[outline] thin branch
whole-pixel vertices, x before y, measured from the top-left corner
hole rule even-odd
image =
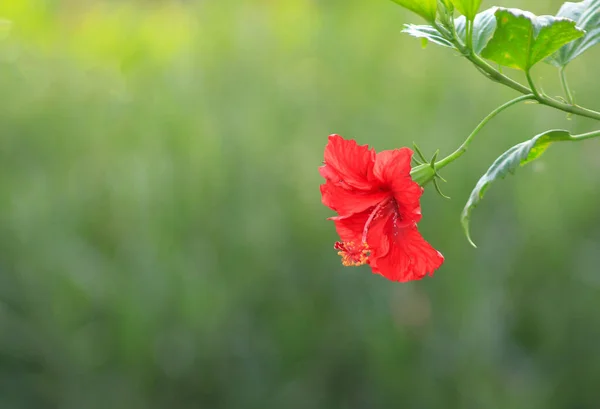
[[[485,117],[477,126],[466,139],[457,150],[447,157],[436,163],[435,164],[435,169],[440,169],[452,162],[466,152],[467,149],[474,138],[479,132],[490,120],[503,111],[511,106],[523,101],[536,99],[533,94],[528,94],[513,99],[498,107]]]
[[[567,98],[567,100],[570,105],[574,105],[574,98],[572,93],[570,89],[566,78],[565,68],[563,65],[559,70],[559,74],[562,86],[564,91]]]

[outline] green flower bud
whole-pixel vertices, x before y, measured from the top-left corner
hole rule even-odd
[[[434,168],[428,163],[412,167],[410,174],[413,181],[417,182],[420,186],[424,186],[428,183],[433,180],[436,174]]]

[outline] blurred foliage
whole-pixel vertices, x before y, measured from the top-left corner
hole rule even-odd
[[[421,22],[390,1],[339,0],[126,2],[18,0],[0,4],[0,17],[12,21],[11,35],[0,43],[0,182],[0,407],[10,409],[295,408],[504,408],[596,408],[600,399],[600,356],[596,350],[600,333],[600,144],[596,141],[552,147],[540,162],[497,184],[479,208],[473,222],[473,235],[481,248],[474,251],[463,237],[458,218],[472,186],[500,152],[554,126],[580,132],[594,130],[595,123],[532,104],[512,109],[494,120],[476,139],[469,153],[445,172],[447,202],[428,189],[423,198],[422,232],[447,258],[434,278],[400,286],[370,274],[368,268],[343,268],[332,246],[336,238],[329,211],[320,203],[318,171],[327,135],[335,132],[383,150],[418,142],[423,149],[451,152],[486,113],[515,94],[489,81],[448,50],[430,47],[423,52],[418,41],[400,34],[402,23]],[[599,109],[598,49],[569,66],[571,82],[580,103]],[[559,1],[512,0],[500,4],[528,8],[538,14],[557,12]],[[547,93],[561,92],[553,67],[537,67],[534,74]]]

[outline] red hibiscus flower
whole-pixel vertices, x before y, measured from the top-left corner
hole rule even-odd
[[[339,215],[332,217],[341,240],[334,245],[346,266],[369,264],[373,272],[381,275],[390,280],[403,282],[420,279],[440,267],[444,260],[443,256],[424,240],[416,226],[421,217],[420,200],[423,189],[410,177],[412,150],[405,148],[384,151],[377,153],[366,145],[360,147],[354,140],[346,140],[338,135],[330,135],[324,154],[324,165],[318,169],[327,182],[321,186],[322,202]]]

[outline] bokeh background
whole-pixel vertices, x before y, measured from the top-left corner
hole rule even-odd
[[[446,201],[429,188],[423,196],[422,233],[447,259],[433,278],[401,285],[371,274],[367,267],[344,268],[332,247],[336,237],[330,211],[320,203],[318,171],[328,133],[337,133],[382,150],[418,143],[425,152],[451,153],[486,113],[516,94],[487,80],[452,51],[431,45],[423,51],[419,41],[400,33],[403,23],[421,21],[390,1],[328,0],[80,1],[9,0],[0,4],[0,16],[13,24],[0,45],[0,409],[224,409],[487,408],[594,409],[600,407],[600,141],[553,146],[540,161],[493,186],[474,214],[473,235],[480,248],[472,249],[462,234],[458,217],[472,187],[496,156],[511,146],[551,127],[583,132],[597,129],[598,124],[535,105],[515,106],[492,121],[472,145],[472,151],[444,171]],[[579,103],[600,110],[599,50],[591,50],[568,68]],[[538,14],[556,13],[560,1],[507,0],[496,4],[530,9]],[[553,67],[541,66],[535,69],[535,78],[550,95],[561,93]]]

